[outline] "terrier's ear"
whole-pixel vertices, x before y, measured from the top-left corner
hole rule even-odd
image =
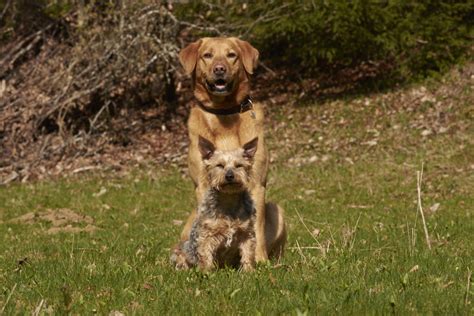
[[[186,74],[190,75],[195,69],[198,57],[198,50],[202,43],[202,39],[199,40],[190,44],[180,51],[179,56],[179,60],[181,64],[185,70]]]
[[[249,74],[253,74],[253,70],[256,68],[259,55],[259,54],[258,50],[254,48],[251,44],[246,41],[241,40],[237,38],[232,38],[238,46],[241,52],[241,56],[242,62],[247,73]]]
[[[199,150],[201,154],[203,160],[207,160],[211,158],[214,153],[215,149],[215,146],[210,141],[205,138],[201,136],[199,136],[199,140],[198,144]]]
[[[257,150],[258,141],[258,137],[255,137],[254,139],[250,141],[243,145],[244,153],[243,152],[243,157],[250,160],[253,159]]]

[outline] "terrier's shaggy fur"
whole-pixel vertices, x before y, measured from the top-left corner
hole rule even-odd
[[[253,159],[257,148],[258,138],[252,140],[239,149],[230,151],[216,151],[212,143],[201,137],[199,141],[199,149],[203,160],[210,189],[206,192],[202,201],[198,208],[197,217],[194,221],[191,229],[189,239],[174,249],[171,260],[178,269],[185,269],[196,266],[205,271],[210,270],[216,267],[229,266],[236,267],[240,265],[241,269],[248,271],[253,269],[255,265],[255,248],[256,244],[255,227],[256,211],[248,189],[248,185],[251,179],[251,174]]]

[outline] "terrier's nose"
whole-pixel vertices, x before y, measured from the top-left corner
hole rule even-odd
[[[225,65],[221,64],[217,64],[215,65],[214,66],[213,71],[215,75],[224,75],[226,73],[226,69]]]
[[[234,174],[232,170],[228,170],[225,175],[225,178],[227,182],[230,182],[234,180]]]

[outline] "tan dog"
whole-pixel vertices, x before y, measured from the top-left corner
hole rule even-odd
[[[258,59],[259,52],[247,42],[234,38],[203,38],[189,45],[180,52],[179,59],[187,74],[192,75],[194,94],[198,102],[198,106],[192,108],[188,122],[190,143],[189,152],[189,173],[196,186],[196,192],[198,204],[202,201],[204,193],[208,190],[209,186],[208,180],[205,174],[198,143],[200,135],[213,143],[220,150],[235,150],[256,137],[259,139],[259,146],[255,156],[252,171],[253,176],[249,187],[256,211],[256,261],[265,261],[273,250],[268,248],[269,239],[284,239],[285,233],[283,218],[279,208],[273,204],[269,204],[266,209],[265,198],[265,190],[268,167],[268,155],[264,142],[263,119],[263,110],[260,104],[252,104],[249,98],[250,85],[249,75],[252,74]],[[181,235],[182,242],[187,240],[196,214],[195,210],[189,218]]]

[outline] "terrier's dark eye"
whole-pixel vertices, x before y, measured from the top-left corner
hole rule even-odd
[[[243,168],[243,166],[244,165],[238,164],[234,167],[239,168]]]
[[[224,168],[224,165],[222,164],[218,164],[217,167],[220,168]]]
[[[237,57],[236,53],[232,52],[229,52],[227,55],[228,58],[233,58]]]
[[[208,59],[212,58],[212,54],[208,52],[209,53],[204,53],[203,56],[203,58]]]

